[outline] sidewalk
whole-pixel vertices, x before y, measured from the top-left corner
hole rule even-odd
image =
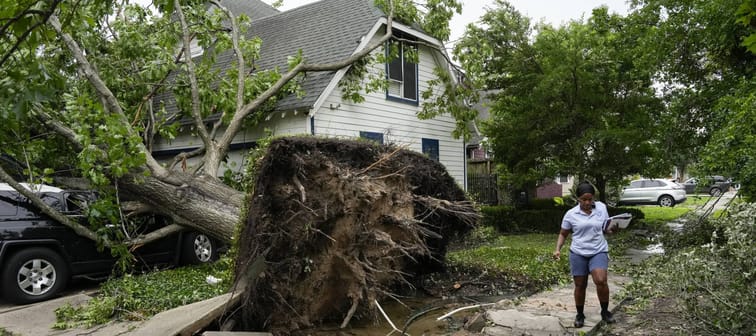
[[[91,299],[91,296],[86,293],[77,294],[30,305],[19,306],[0,312],[0,327],[14,336],[78,336],[82,335],[93,336],[110,336],[123,335],[128,333],[141,324],[141,322],[123,322],[111,323],[84,330],[85,329],[78,329],[57,330],[52,328],[56,322],[55,310],[67,304],[74,306],[79,305]]]
[[[596,294],[595,286],[589,278],[589,284],[586,291],[585,312],[586,317],[584,326],[576,329],[573,325],[576,314],[574,305],[573,288],[572,284],[563,285],[552,290],[538,293],[519,302],[508,300],[497,303],[497,305],[486,312],[486,319],[494,324],[483,329],[482,334],[493,336],[504,336],[525,335],[540,336],[575,335],[591,332],[601,322],[600,307]],[[632,280],[627,277],[610,273],[608,279],[611,298],[627,284]],[[619,303],[611,300],[609,310],[614,311]]]

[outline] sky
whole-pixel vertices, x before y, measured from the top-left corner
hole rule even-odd
[[[560,25],[572,19],[588,18],[593,8],[603,5],[607,5],[610,13],[615,13],[623,15],[627,14],[629,7],[625,0],[508,0],[519,12],[531,18],[535,22],[542,20],[553,25]],[[495,0],[460,0],[463,5],[462,15],[455,15],[451,22],[452,31],[450,41],[456,41],[464,32],[465,26],[469,23],[475,22],[486,10],[494,6]],[[307,4],[318,0],[283,0],[283,5],[279,10],[286,10]],[[269,3],[275,2],[272,0],[263,0]]]

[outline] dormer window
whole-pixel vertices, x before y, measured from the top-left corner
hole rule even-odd
[[[388,84],[387,97],[417,103],[418,99],[418,69],[417,64],[418,50],[416,44],[407,41],[408,37],[403,34],[395,33],[396,38],[389,41],[389,48],[387,48],[387,57],[389,60],[386,66],[387,70]]]

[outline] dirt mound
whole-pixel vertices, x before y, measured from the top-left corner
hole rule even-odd
[[[467,201],[463,192],[441,164],[413,151],[361,141],[294,137],[274,140],[262,163],[249,209],[247,223],[240,236],[240,246],[237,261],[237,283],[246,287],[247,296],[242,306],[242,323],[245,330],[264,330],[287,334],[324,323],[336,321],[345,325],[355,316],[374,316],[376,311],[373,303],[394,296],[393,291],[399,284],[411,284],[413,277],[441,269],[449,240],[472,229],[478,215],[472,204]],[[249,276],[254,260],[265,260],[265,270],[255,276]]]

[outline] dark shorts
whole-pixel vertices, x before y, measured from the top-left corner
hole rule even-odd
[[[608,253],[604,252],[588,257],[580,255],[570,252],[569,258],[572,276],[586,276],[591,273],[595,269],[601,269],[608,270],[608,261],[609,263]]]

